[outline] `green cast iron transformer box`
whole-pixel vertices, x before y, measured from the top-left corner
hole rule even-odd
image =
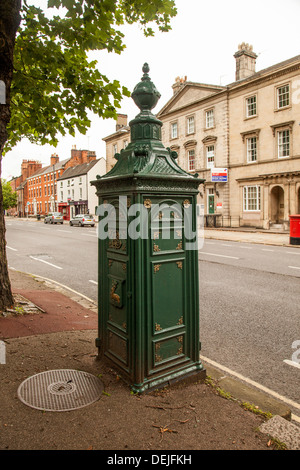
[[[161,141],[162,123],[151,112],[161,96],[148,76],[149,67],[144,63],[142,79],[131,94],[141,112],[130,122],[131,143],[115,157],[117,162],[111,171],[93,181],[99,201],[98,212],[98,281],[99,329],[96,341],[100,355],[110,360],[135,392],[140,393],[190,376],[205,377],[205,371],[200,359],[199,320],[199,288],[197,236],[197,197],[199,184],[205,181],[180,169],[176,161],[177,154],[164,147]]]

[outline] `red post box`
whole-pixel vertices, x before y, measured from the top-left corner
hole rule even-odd
[[[293,245],[300,245],[300,214],[296,215],[290,215],[290,244]]]

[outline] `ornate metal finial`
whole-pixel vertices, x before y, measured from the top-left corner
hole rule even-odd
[[[156,105],[161,95],[160,94],[151,80],[148,74],[150,70],[148,63],[144,63],[142,70],[144,74],[140,82],[136,86],[133,91],[132,95],[131,95],[135,103],[140,109],[142,111],[151,111]]]
[[[145,62],[142,69],[144,73],[149,73],[150,69],[148,63]]]
[[[142,80],[150,80],[150,78],[148,74],[150,70],[150,68],[148,64],[149,63],[144,63],[142,70],[144,74],[142,78]]]

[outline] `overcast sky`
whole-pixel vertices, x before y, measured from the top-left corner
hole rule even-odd
[[[253,0],[249,1],[239,0],[213,0],[209,2],[202,0],[175,0],[178,11],[177,17],[172,20],[172,31],[168,33],[157,33],[155,38],[145,38],[137,26],[124,26],[126,50],[120,55],[105,52],[93,53],[92,57],[98,59],[100,71],[112,79],[117,79],[131,91],[141,79],[143,62],[148,62],[150,69],[149,75],[161,94],[161,98],[153,112],[157,113],[172,96],[172,86],[177,76],[184,77],[189,81],[220,85],[225,85],[235,81],[235,60],[233,56],[238,49],[238,45],[243,42],[253,45],[253,50],[257,54],[256,71],[260,70],[300,54],[299,32],[300,0]],[[86,135],[77,134],[76,138],[62,137],[57,147],[33,145],[25,139],[3,158],[2,177],[6,179],[19,175],[23,158],[41,161],[44,167],[49,164],[51,154],[56,152],[62,160],[70,157],[71,145],[76,145],[77,149],[86,149],[95,150],[98,158],[105,157],[105,144],[102,139],[115,131],[115,121],[94,117],[92,125]],[[139,112],[131,98],[125,98],[118,112],[127,114],[130,122]],[[27,3],[44,5],[46,0],[32,0]]]

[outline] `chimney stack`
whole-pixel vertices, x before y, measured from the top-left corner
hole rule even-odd
[[[23,160],[21,166],[21,178],[22,182],[24,181],[34,173],[38,170],[42,168],[42,166],[41,162],[32,160]]]
[[[117,131],[122,128],[127,126],[127,118],[128,116],[124,114],[118,114],[117,116],[116,131]]]
[[[59,156],[56,154],[52,154],[51,156],[50,163],[52,166],[59,162]]]
[[[187,80],[187,76],[186,76],[182,78],[178,77],[176,77],[175,82],[172,86],[173,90],[173,95],[177,94],[180,90],[184,84]]]
[[[238,81],[247,78],[252,75],[256,72],[255,68],[257,55],[253,51],[253,46],[243,42],[243,43],[238,46],[238,51],[234,55],[236,62],[236,81]]]

